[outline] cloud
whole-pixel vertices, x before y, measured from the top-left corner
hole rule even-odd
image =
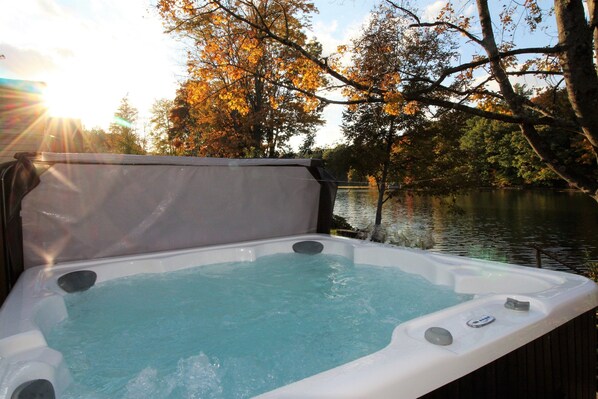
[[[341,23],[337,18],[327,19],[325,14],[321,18],[317,18],[313,26],[308,32],[308,36],[313,36],[323,45],[323,56],[327,56],[337,51],[338,45],[349,45],[351,41],[359,37],[362,31],[364,26],[368,24],[371,18],[371,14],[368,10],[368,12],[353,14],[350,17],[346,15],[338,15],[345,20]]]
[[[319,128],[315,143],[316,147],[333,147],[345,140],[341,130],[342,116],[343,106],[339,105],[328,105],[323,112],[323,118],[326,120],[325,125]]]
[[[52,56],[34,49],[24,49],[16,47],[6,43],[0,43],[0,53],[4,55],[4,59],[0,60],[0,77],[15,79],[38,80],[44,80],[45,74],[39,70],[45,71],[54,71],[58,68],[53,60]]]
[[[36,0],[35,2],[36,4],[39,8],[41,12],[46,15],[58,17],[62,17],[63,15],[61,8],[52,0]]]
[[[431,21],[436,20],[436,18],[440,12],[441,9],[446,5],[446,1],[438,0],[426,6],[422,14],[422,21]]]
[[[431,21],[435,21],[440,12],[442,8],[446,6],[447,2],[442,0],[436,0],[427,5],[424,9],[422,13],[422,21],[430,22]],[[452,3],[454,11],[455,9],[456,14],[470,17],[476,15],[477,11],[475,4],[471,4],[467,1],[456,1]]]
[[[366,25],[370,22],[372,15],[370,11],[374,3],[355,1],[340,2],[330,0],[317,3],[321,13],[314,17],[313,27],[308,33],[308,37],[313,36],[323,45],[323,57],[336,52],[339,45],[350,45],[352,41],[358,38]],[[342,112],[345,106],[339,105],[329,105],[324,109],[323,116],[326,123],[318,129],[315,145],[319,147],[332,147],[344,141],[340,126],[342,121]],[[343,97],[339,89],[331,92],[320,93],[330,98],[342,99]],[[340,62],[347,66],[350,61],[351,53],[346,52]]]
[[[326,24],[321,21],[315,23],[312,29],[309,33],[316,38],[318,42],[322,44],[323,51],[323,55],[326,56],[330,55],[332,53],[336,52],[337,47],[342,44],[342,39],[339,38],[337,33],[338,25],[338,21],[334,20],[330,23]]]

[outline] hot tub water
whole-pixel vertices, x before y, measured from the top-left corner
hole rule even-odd
[[[65,295],[69,318],[46,333],[49,346],[63,353],[75,381],[66,392],[66,398],[238,398],[251,397],[345,363],[381,349],[389,343],[393,329],[402,322],[469,300],[472,296],[455,294],[451,289],[434,285],[419,276],[403,273],[398,268],[356,265],[341,256],[325,255],[280,254],[261,257],[255,261],[208,265],[170,273],[132,276],[101,283],[84,292]]]

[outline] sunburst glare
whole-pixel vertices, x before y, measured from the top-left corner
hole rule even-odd
[[[82,119],[83,109],[83,105],[80,96],[76,94],[75,90],[67,85],[55,85],[49,85],[44,92],[44,101],[50,116],[54,117],[73,118]]]

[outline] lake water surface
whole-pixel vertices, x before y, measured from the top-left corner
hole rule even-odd
[[[588,197],[578,193],[568,192],[511,190],[487,190],[456,196],[456,207],[450,206],[451,200],[425,195],[412,195],[403,193],[385,203],[383,211],[383,223],[391,238],[398,235],[409,236],[421,236],[435,243],[431,250],[528,266],[535,266],[535,251],[527,245],[534,244],[556,254],[563,260],[581,266],[586,260],[598,260],[598,204]],[[345,218],[354,228],[365,228],[374,222],[376,195],[375,190],[353,189],[338,189],[334,213]],[[555,262],[543,256],[542,261],[543,267],[563,269]]]

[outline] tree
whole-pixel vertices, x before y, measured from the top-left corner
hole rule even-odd
[[[521,134],[544,164],[570,185],[598,200],[598,180],[596,174],[598,159],[598,31],[597,0],[587,0],[588,16],[584,15],[583,0],[554,0],[554,14],[550,8],[540,6],[536,0],[502,3],[503,7],[490,8],[487,0],[476,0],[477,16],[466,16],[452,8],[452,2],[448,2],[434,21],[423,21],[413,9],[392,0],[386,0],[387,4],[411,19],[411,31],[432,31],[440,38],[456,41],[459,36],[466,39],[459,44],[474,46],[478,51],[470,62],[457,57],[450,58],[451,64],[440,70],[423,71],[415,75],[399,74],[402,80],[417,83],[411,90],[402,90],[396,85],[386,85],[384,80],[373,86],[356,78],[338,65],[311,53],[300,43],[265,25],[258,24],[236,11],[236,4],[252,4],[251,0],[215,0],[208,2],[232,17],[261,32],[263,36],[272,39],[294,50],[342,84],[361,94],[347,100],[333,100],[313,91],[311,95],[326,104],[333,103],[351,104],[371,102],[394,104],[395,113],[402,107],[420,106],[458,110],[489,119],[501,121],[517,125]],[[551,91],[565,82],[568,100],[574,112],[574,118],[562,118],[543,107],[530,101],[516,92],[511,78],[530,74],[551,83],[550,78],[561,78],[544,91]],[[573,169],[552,150],[551,136],[538,134],[538,129],[544,126],[566,129],[574,135],[579,134],[589,150],[593,165],[589,174]],[[546,17],[553,17],[558,30],[559,44],[551,46],[549,34],[544,37],[544,44],[532,47],[517,47],[519,21],[525,23],[527,31],[535,35],[536,42],[543,40],[539,30]],[[507,105],[507,112],[494,110],[490,105],[498,99]],[[392,71],[388,78],[397,77]]]
[[[168,139],[174,150],[175,155],[184,156],[199,156],[200,141],[201,137],[201,132],[199,124],[195,115],[194,109],[188,100],[188,82],[181,85],[177,91],[169,117],[171,124],[168,133]]]
[[[362,156],[355,156],[353,165],[354,169],[374,178],[378,193],[377,205],[372,239],[382,241],[381,233],[382,206],[390,197],[386,197],[388,180],[392,167],[396,166],[392,156],[392,149],[398,135],[399,123],[399,118],[384,112],[381,104],[362,104],[354,109],[349,109],[343,113],[343,133],[350,142],[354,151]]]
[[[392,170],[398,167],[393,150],[400,135],[416,129],[422,122],[423,116],[421,109],[414,104],[403,107],[399,93],[402,90],[415,90],[420,84],[414,81],[401,81],[401,74],[415,75],[425,70],[437,70],[443,67],[451,54],[449,45],[428,32],[417,31],[410,35],[405,34],[406,24],[401,22],[402,17],[393,8],[383,5],[375,9],[368,24],[359,38],[354,41],[352,48],[352,64],[345,72],[351,79],[373,87],[382,87],[389,91],[384,102],[358,103],[364,93],[349,86],[344,92],[349,98],[356,101],[343,115],[343,131],[346,137],[358,151],[368,153],[367,158],[360,157],[357,168],[365,172],[375,180],[378,192],[377,209],[374,224],[373,239],[380,239],[383,204],[391,197],[387,195],[388,180]]]
[[[350,178],[349,174],[354,161],[355,154],[351,146],[344,144],[340,144],[332,148],[328,148],[322,151],[320,158],[324,160],[327,170],[340,182],[345,184],[345,185],[350,183]]]
[[[474,187],[479,187],[476,174],[468,175],[467,170],[471,162],[477,160],[466,157],[466,153],[460,148],[460,140],[470,117],[466,114],[457,111],[443,112],[435,120],[426,120],[402,136],[395,146],[394,155],[401,166],[397,174],[397,179],[405,189],[421,190],[439,195],[452,194],[457,191]]]
[[[164,99],[159,99],[154,102],[151,109],[151,117],[150,121],[151,125],[150,134],[155,153],[163,155],[176,155],[175,147],[169,137],[172,128],[171,115],[174,107],[174,103],[172,100]]]
[[[521,185],[554,185],[554,180],[558,178],[553,172],[542,163],[525,141],[516,126],[502,122],[478,117],[473,117],[469,122],[460,142],[460,147],[468,160],[467,176],[481,185],[499,187]]]
[[[108,134],[102,129],[97,127],[89,130],[85,129],[82,133],[83,139],[83,152],[90,153],[106,153],[113,152],[109,147],[108,138]]]
[[[108,146],[112,152],[124,154],[145,154],[139,138],[135,130],[135,124],[137,120],[138,110],[129,104],[128,97],[126,96],[121,99],[121,102],[114,116],[114,121],[110,124],[108,140]]]
[[[213,1],[192,2],[169,0],[161,0],[158,4],[159,11],[170,31],[193,41],[193,47],[188,54],[188,69],[191,76],[179,92],[187,106],[188,114],[202,130],[193,132],[188,131],[184,134],[199,135],[194,146],[199,154],[213,156],[276,156],[285,150],[290,138],[297,135],[312,135],[316,126],[322,123],[316,101],[311,97],[290,88],[313,91],[324,83],[320,69],[302,58],[299,53],[263,35],[260,30],[233,17]],[[308,41],[302,30],[308,23],[306,14],[314,10],[313,5],[305,0],[297,1],[288,0],[273,2],[263,0],[254,2],[239,2],[234,4],[236,12],[252,23],[286,35],[315,56],[321,55],[321,48],[317,43]]]

